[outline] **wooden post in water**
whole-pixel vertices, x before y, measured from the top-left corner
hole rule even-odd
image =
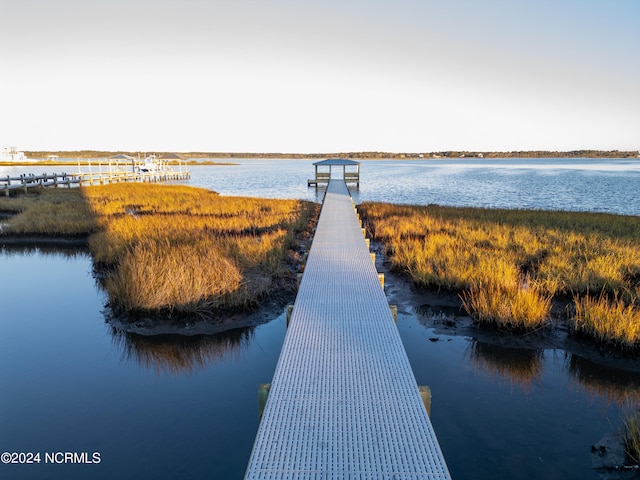
[[[260,384],[258,390],[258,403],[259,419],[261,420],[268,398],[271,387],[271,382],[266,384]]]
[[[428,415],[431,416],[431,406],[432,396],[431,392],[430,387],[426,386],[418,386],[419,392]]]
[[[288,328],[293,311],[294,305],[287,305],[286,310],[286,327]]]
[[[393,318],[395,323],[397,323],[398,309],[397,305],[390,305],[389,307]]]

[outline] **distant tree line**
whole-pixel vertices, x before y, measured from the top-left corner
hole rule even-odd
[[[361,152],[343,152],[304,154],[296,153],[258,153],[242,152],[238,153],[228,152],[145,152],[107,151],[85,150],[77,151],[25,151],[28,158],[44,158],[54,155],[63,158],[104,158],[119,154],[125,154],[135,157],[139,154],[143,156],[150,154],[176,153],[185,159],[192,158],[209,158],[232,159],[252,158],[279,159],[311,159],[334,158],[363,159],[454,158],[629,158],[638,156],[638,151],[628,151],[612,150],[608,151],[594,150],[550,151],[515,151],[505,152],[497,151],[489,152],[467,151],[450,151],[411,153],[400,153],[371,151]]]

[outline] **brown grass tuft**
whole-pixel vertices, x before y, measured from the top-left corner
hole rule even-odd
[[[105,286],[110,298],[125,310],[142,310],[175,309],[184,312],[196,312],[204,306],[211,308],[221,307],[225,305],[224,299],[240,288],[243,277],[238,267],[214,245],[208,244],[204,239],[199,242],[172,246],[167,240],[143,240],[128,248],[113,274],[106,277]]]
[[[529,331],[542,327],[547,323],[551,306],[551,296],[543,293],[541,288],[529,279],[514,278],[497,281],[493,277],[481,282],[476,283],[468,290],[461,294],[463,305],[469,315],[481,323],[518,331]]]

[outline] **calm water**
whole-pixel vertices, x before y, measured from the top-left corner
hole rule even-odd
[[[93,280],[91,261],[86,253],[34,251],[1,250],[0,260],[0,451],[41,453],[40,465],[0,465],[1,479],[242,478],[258,425],[257,385],[271,380],[286,330],[283,314],[258,327],[207,337],[145,337],[117,334],[104,322],[105,297]],[[640,389],[640,373],[605,368],[559,350],[515,350],[486,344],[467,337],[434,333],[420,313],[420,300],[409,297],[400,308],[398,327],[419,384],[430,386],[433,392],[432,419],[453,478],[598,479],[600,474],[592,469],[591,446],[620,427],[620,410]],[[580,165],[538,161],[535,166],[513,161],[502,169],[494,160],[487,166],[438,162],[379,162],[365,162],[359,199],[401,202],[595,210],[640,215],[636,192],[640,186],[639,161],[597,161]],[[307,189],[305,179],[314,172],[309,162],[287,161],[267,162],[251,161],[235,167],[196,167],[191,183],[226,193],[314,199],[316,189]],[[46,452],[99,453],[100,464],[44,464]]]
[[[362,161],[360,190],[352,193],[357,203],[364,201],[462,206],[590,211],[640,215],[640,159],[593,160],[589,159],[532,159],[474,160],[459,160]],[[306,179],[314,177],[313,161],[287,160],[242,160],[240,166],[192,167],[192,184],[215,190],[223,194],[238,195],[251,194],[264,197],[318,199],[314,188],[307,188]]]
[[[388,161],[380,160],[362,162],[360,190],[352,192],[356,202],[369,201],[381,201],[385,202],[504,208],[549,209],[607,212],[640,216],[640,159],[627,159],[477,159]],[[313,160],[245,160],[237,160],[238,165],[206,167],[189,166],[192,176],[189,184],[214,190],[227,195],[249,195],[272,198],[300,198],[316,201],[321,199],[314,188],[307,188],[306,180],[314,175]],[[77,172],[78,167],[2,167],[0,162],[0,176],[30,173]]]

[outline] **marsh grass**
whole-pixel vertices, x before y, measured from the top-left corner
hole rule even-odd
[[[472,285],[469,289],[462,292],[461,297],[463,306],[468,313],[481,323],[515,331],[530,331],[544,326],[548,321],[552,298],[550,294],[545,294],[539,286],[528,278],[500,279],[490,278]]]
[[[384,244],[392,268],[407,273],[417,286],[458,291],[467,310],[477,321],[519,330],[536,328],[545,323],[554,297],[568,298],[585,295],[589,292],[601,292],[609,300],[615,298],[618,292],[637,292],[640,287],[640,217],[578,212],[504,210],[431,206],[413,206],[376,203],[363,203],[358,208],[366,223],[370,236]],[[632,339],[638,322],[638,304],[625,299],[628,308],[625,312]],[[594,338],[609,341],[609,332],[601,336],[594,331]]]
[[[624,443],[625,449],[629,462],[634,465],[640,465],[640,411],[637,407],[633,407],[638,403],[632,403],[623,414],[624,434]]]
[[[602,343],[609,343],[627,349],[632,349],[640,347],[640,312],[634,299],[630,302],[624,299],[616,291],[612,298],[603,292],[596,297],[590,295],[578,296],[574,299],[575,307],[575,314],[572,319],[572,327],[578,334],[593,338]]]
[[[0,211],[8,212],[14,215],[4,228],[4,232],[17,235],[75,236],[82,235],[88,235],[97,230],[97,223],[79,188],[75,189],[42,189],[38,192],[14,197],[0,197]]]
[[[205,315],[213,310],[254,307],[260,299],[280,288],[285,288],[293,276],[286,262],[288,252],[294,246],[296,236],[306,229],[317,210],[315,205],[299,201],[220,196],[210,191],[190,187],[141,184],[117,184],[84,189],[86,200],[98,218],[101,231],[91,238],[90,245],[98,263],[115,267],[113,273],[106,277],[105,286],[114,305],[125,311],[167,310]]]
[[[103,281],[113,309],[123,312],[174,312],[207,315],[216,310],[254,307],[264,297],[279,290],[293,288],[294,276],[289,260],[294,259],[290,250],[318,213],[317,206],[309,202],[220,196],[207,190],[184,186],[134,183],[122,183],[76,189],[46,189],[33,196],[12,198],[0,203],[0,208],[19,213],[8,220],[4,233],[20,235],[29,234],[62,235],[91,234],[89,244],[95,264],[104,272]]]

